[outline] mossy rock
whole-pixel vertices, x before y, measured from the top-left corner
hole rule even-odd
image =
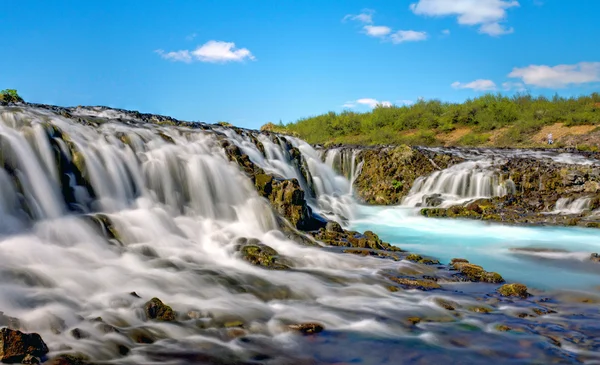
[[[456,270],[458,270],[464,277],[470,281],[476,282],[499,283],[505,282],[501,275],[495,272],[488,272],[484,270],[481,266],[472,264],[467,262],[454,262],[451,266]]]
[[[261,243],[257,240],[251,240],[250,242],[239,247],[242,259],[253,265],[262,267],[271,270],[287,270],[291,268],[288,265],[281,262],[282,261],[277,251],[270,247]]]
[[[412,253],[407,256],[406,255],[406,260],[422,264],[429,265],[435,265],[440,263],[439,261],[434,259],[428,258],[424,258],[420,255]]]
[[[149,319],[161,321],[175,321],[176,317],[174,312],[171,307],[165,304],[159,299],[155,297],[146,303],[144,307],[147,318]]]
[[[288,326],[290,329],[298,332],[304,335],[311,335],[319,333],[323,331],[325,327],[321,324],[317,323],[303,323],[301,324],[293,324]]]
[[[388,279],[404,287],[412,289],[417,289],[426,291],[428,290],[439,289],[442,287],[438,283],[432,280],[403,277],[399,277],[389,276]]]
[[[530,295],[527,291],[527,287],[525,285],[517,283],[513,283],[511,284],[505,284],[501,286],[498,290],[498,291],[502,296],[509,297],[511,296],[516,297],[526,298]]]
[[[87,355],[79,353],[74,353],[72,354],[62,354],[52,358],[52,359],[44,364],[51,365],[90,365],[89,358]]]
[[[452,311],[453,311],[459,306],[458,303],[446,299],[440,298],[434,298],[434,302],[439,306],[447,310]]]

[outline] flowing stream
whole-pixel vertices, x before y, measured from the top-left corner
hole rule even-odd
[[[499,363],[548,363],[556,359],[573,360],[577,353],[594,360],[595,346],[583,328],[585,340],[555,349],[541,333],[529,331],[526,338],[537,345],[525,347],[520,336],[495,330],[497,322],[514,321],[513,306],[497,308],[495,313],[485,317],[466,309],[480,304],[476,296],[494,290],[473,285],[475,294],[452,290],[426,292],[411,290],[392,292],[379,273],[386,270],[423,270],[408,262],[342,254],[326,249],[301,245],[284,237],[267,201],[258,195],[249,179],[236,164],[229,162],[220,143],[223,139],[235,144],[264,170],[285,178],[298,178],[314,211],[350,226],[373,230],[391,242],[442,258],[467,255],[478,247],[483,251],[473,257],[510,278],[528,277],[527,282],[542,287],[550,281],[532,269],[499,267],[504,263],[489,256],[481,246],[522,236],[519,231],[477,227],[470,223],[446,224],[448,237],[432,223],[395,211],[359,207],[351,196],[351,182],[333,170],[312,147],[300,140],[212,126],[167,126],[147,123],[130,113],[100,108],[69,109],[71,115],[41,107],[0,107],[0,312],[19,319],[24,330],[40,333],[52,353],[84,353],[97,363],[140,364],[183,364],[194,363],[246,364],[319,364],[478,363],[484,358]],[[251,265],[240,258],[235,248],[240,239],[255,239],[275,249],[290,262],[291,270],[271,271]],[[173,307],[179,317],[176,323],[147,321],[142,305],[154,296]],[[562,241],[572,240],[575,251],[597,248],[597,234],[564,229]],[[318,336],[303,337],[288,329],[289,323],[320,322],[327,330]],[[574,270],[567,279],[577,280],[577,287],[588,288],[594,274]],[[528,230],[534,239],[550,244],[557,240],[554,230]],[[435,304],[436,297],[461,304],[453,314]],[[474,239],[458,240],[467,228],[484,237],[476,246]],[[406,321],[415,316],[433,319],[416,327]],[[359,164],[351,157],[349,180],[360,170]],[[498,244],[491,249],[502,251],[507,245]],[[468,345],[476,337],[478,346]]]

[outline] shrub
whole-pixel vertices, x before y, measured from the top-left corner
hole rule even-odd
[[[0,92],[0,101],[9,102],[23,102],[23,100],[18,94],[17,90],[13,89],[6,89],[1,91]]]

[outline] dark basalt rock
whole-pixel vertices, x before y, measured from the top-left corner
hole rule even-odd
[[[147,318],[149,319],[161,321],[175,321],[175,313],[170,306],[166,305],[159,299],[155,297],[146,303],[144,307]]]
[[[35,333],[24,333],[20,331],[13,330],[6,328],[2,328],[0,331],[0,360],[4,363],[21,363],[25,360],[29,361],[29,363],[35,363],[33,358],[40,358],[46,355],[49,351],[47,346],[44,342],[39,334]]]

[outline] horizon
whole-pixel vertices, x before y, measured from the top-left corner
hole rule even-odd
[[[79,3],[75,6],[29,1],[12,4],[0,15],[0,22],[10,36],[4,41],[5,57],[0,58],[0,68],[12,71],[0,74],[0,88],[16,89],[27,102],[69,106],[103,106],[171,116],[177,119],[210,123],[225,121],[240,127],[255,129],[268,122],[285,124],[316,115],[347,110],[365,112],[377,106],[410,105],[420,98],[458,104],[490,92],[509,96],[524,92],[531,95],[573,97],[592,94],[600,89],[600,50],[590,46],[600,28],[593,16],[600,10],[600,3],[527,0],[490,0],[480,1],[410,0],[398,5],[390,1],[352,1],[322,5],[313,1],[296,4],[273,2],[249,3],[232,1],[215,4],[200,4],[181,1],[165,9],[158,1],[147,1],[142,8],[113,1],[98,3]]]

